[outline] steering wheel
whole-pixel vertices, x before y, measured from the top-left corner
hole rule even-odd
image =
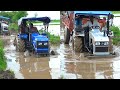
[[[100,29],[100,26],[92,26],[89,28],[94,29]]]

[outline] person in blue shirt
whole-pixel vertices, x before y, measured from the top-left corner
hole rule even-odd
[[[82,16],[79,15],[75,17],[75,26],[77,30],[81,28],[82,28]]]

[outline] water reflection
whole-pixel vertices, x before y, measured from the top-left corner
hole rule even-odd
[[[74,53],[72,49],[72,45],[67,46],[63,44],[62,46],[61,44],[61,48],[62,56],[63,54],[61,61],[62,59],[63,64],[62,62],[62,77],[64,77],[66,79],[119,79],[120,77],[120,71],[119,73],[120,69],[119,67],[120,63],[120,59],[119,59],[120,57],[112,58],[101,58],[89,59],[81,57],[83,58],[79,57],[81,56],[80,53]]]

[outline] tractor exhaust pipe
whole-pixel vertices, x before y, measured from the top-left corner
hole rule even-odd
[[[108,14],[107,25],[107,37],[109,33],[109,25],[110,13]]]
[[[106,34],[106,30],[104,30],[104,33],[103,35],[105,38]]]

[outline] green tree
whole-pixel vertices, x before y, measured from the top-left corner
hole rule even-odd
[[[4,16],[10,18],[12,22],[16,22],[17,21],[22,17],[26,17],[28,15],[27,11],[10,11],[12,12],[8,11],[10,12],[2,11],[0,12],[0,16]]]

